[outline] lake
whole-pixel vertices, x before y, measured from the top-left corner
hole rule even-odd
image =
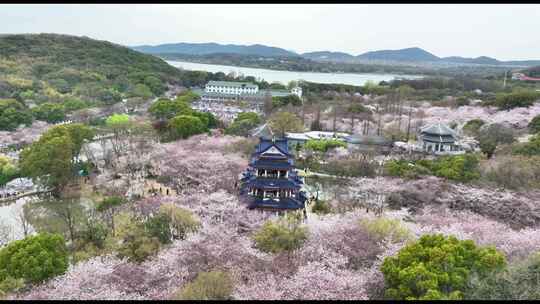
[[[286,84],[291,81],[305,80],[310,82],[332,84],[330,83],[354,85],[359,86],[364,85],[368,80],[377,83],[381,81],[389,81],[396,78],[415,79],[421,78],[424,76],[414,75],[386,74],[365,73],[361,74],[345,73],[329,73],[307,72],[284,71],[254,68],[197,63],[178,61],[165,61],[171,65],[186,70],[203,71],[215,73],[220,71],[226,74],[233,72],[247,76],[253,76],[259,79],[263,79],[268,82],[279,82]]]

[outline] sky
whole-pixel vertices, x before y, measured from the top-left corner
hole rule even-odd
[[[315,51],[339,51],[357,55],[368,51],[420,47],[440,57],[453,56],[473,57],[488,56],[503,60],[540,60],[540,4],[322,4],[91,4],[0,4],[0,33],[57,33],[84,36],[130,46],[147,44],[152,45],[167,43],[190,42],[194,43],[213,42],[225,44],[261,44],[278,47],[301,53]]]

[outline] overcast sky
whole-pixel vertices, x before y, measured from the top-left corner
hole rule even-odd
[[[402,5],[390,4],[297,4],[293,5],[279,4],[203,4],[199,5],[165,4],[74,5],[62,4],[0,5],[0,33],[59,33],[90,37],[126,45],[156,44],[182,42],[214,42],[228,44],[263,44],[300,52],[327,50],[347,52],[356,55],[367,51],[413,47],[420,47],[438,56],[462,56],[467,57],[488,56],[503,60],[540,59],[540,4],[506,4],[477,5],[461,4]]]

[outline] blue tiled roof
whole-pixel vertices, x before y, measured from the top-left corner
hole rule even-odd
[[[292,161],[275,161],[264,159],[257,159],[259,160],[255,160],[250,163],[250,166],[257,168],[265,168],[284,169],[288,169],[293,167]]]
[[[254,178],[246,182],[242,187],[252,187],[260,189],[266,188],[265,189],[273,188],[271,189],[289,189],[294,188],[298,189],[301,187],[299,183],[294,180],[290,179],[284,179],[262,178],[255,178]]]
[[[288,148],[287,139],[275,139],[274,143],[272,140],[273,139],[269,139],[261,137],[259,145],[257,147],[256,153],[261,153],[268,149],[273,145],[277,148],[283,153],[289,155]]]
[[[248,208],[252,209],[255,208],[260,208],[283,209],[300,209],[304,208],[304,202],[294,198],[290,198],[272,199],[263,200],[257,198],[252,201]]]

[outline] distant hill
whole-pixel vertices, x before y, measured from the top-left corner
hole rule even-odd
[[[145,45],[132,47],[132,49],[146,53],[153,54],[173,54],[204,55],[216,53],[245,54],[243,55],[275,56],[291,56],[295,57],[300,55],[293,52],[280,48],[267,46],[258,44],[252,45],[239,45],[229,44],[225,45],[214,43],[175,43],[171,44],[164,44],[153,46]]]
[[[475,64],[480,64],[497,65],[503,63],[498,60],[490,57],[483,56],[475,58],[467,58],[455,56],[451,56],[453,57],[448,57],[442,58],[443,61],[448,62],[458,63]]]
[[[397,50],[387,50],[373,51],[362,54],[357,56],[358,59],[369,60],[394,61],[401,61],[422,62],[426,62],[439,61],[440,58],[422,49],[417,47],[408,48]]]
[[[310,52],[301,54],[302,57],[313,60],[324,61],[342,61],[344,62],[349,61],[353,61],[356,57],[347,53],[340,52],[320,51],[318,52]]]
[[[130,48],[145,53],[163,56],[168,54],[175,55],[186,55],[199,56],[223,54],[238,55],[251,55],[255,56],[280,58],[287,57],[303,58],[315,61],[324,62],[378,64],[392,63],[403,64],[413,63],[414,65],[421,64],[448,66],[475,65],[516,66],[524,67],[540,65],[540,60],[508,61],[500,61],[494,58],[483,56],[472,58],[453,56],[441,58],[419,47],[414,47],[395,50],[382,50],[366,52],[357,56],[343,52],[322,51],[308,52],[301,54],[281,48],[257,44],[253,45],[244,45],[209,43],[174,43],[151,46],[149,45],[135,46]]]
[[[133,96],[146,97],[163,93],[167,83],[177,83],[183,73],[157,57],[138,52],[117,44],[82,37],[54,34],[12,34],[0,36],[0,98],[18,98],[22,100],[31,100],[36,103],[49,102],[62,102],[69,99],[78,98],[88,103],[111,104],[119,101],[123,98]]]

